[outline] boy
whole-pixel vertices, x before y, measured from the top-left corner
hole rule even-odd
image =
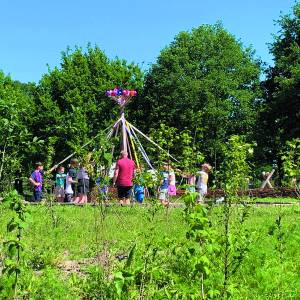
[[[203,202],[204,198],[207,193],[207,185],[209,176],[208,174],[212,168],[210,164],[206,163],[203,163],[201,167],[201,171],[198,173],[199,175],[197,183],[198,198],[197,201],[199,203]]]
[[[66,176],[67,176],[64,172],[65,170],[63,166],[60,166],[56,175],[55,184],[55,195],[58,202],[64,202],[65,192],[65,184]]]
[[[35,169],[32,173],[29,179],[30,182],[33,188],[33,198],[34,202],[38,202],[41,201],[43,195],[42,194],[43,175],[43,166],[41,162],[37,162],[35,165]]]
[[[135,184],[134,187],[134,194],[136,201],[140,204],[142,204],[144,200],[144,187],[140,185]]]

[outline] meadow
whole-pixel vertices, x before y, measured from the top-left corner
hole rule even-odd
[[[45,204],[24,206],[28,213],[21,240],[23,247],[20,260],[21,270],[18,283],[17,299],[202,299],[294,299],[300,299],[300,254],[298,250],[300,239],[300,205],[278,206],[234,205],[229,207],[229,230],[225,235],[224,228],[224,210],[227,205],[213,205],[206,207],[193,206],[189,209],[175,208],[165,208],[153,201],[147,206],[120,207],[116,206],[78,206]],[[1,247],[0,268],[7,257],[6,243],[14,233],[7,233],[7,225],[14,213],[3,203],[0,207],[0,243]],[[10,282],[14,279],[4,274],[0,280],[0,299],[8,299],[11,295]],[[229,259],[226,292],[224,288],[224,262]],[[193,218],[197,219],[198,228],[193,227]],[[226,235],[228,239],[227,244],[223,241]]]

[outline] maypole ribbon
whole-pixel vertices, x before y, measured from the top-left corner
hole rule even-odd
[[[143,147],[136,134],[132,127],[131,126],[132,135],[133,133],[133,138],[136,143],[138,147],[138,149],[141,153],[146,162],[153,171],[154,169],[154,167],[153,167],[147,154]]]
[[[154,145],[162,151],[164,152],[175,161],[178,162],[180,162],[170,154],[156,143],[153,141],[142,132],[133,125],[132,124],[128,122],[133,129],[143,136],[143,137]]]
[[[132,139],[132,135],[130,131],[130,126],[128,122],[126,121],[125,121],[127,132],[128,130],[128,134],[131,145],[135,159],[135,160],[137,164],[138,169],[140,166],[138,158],[135,147],[134,143]]]

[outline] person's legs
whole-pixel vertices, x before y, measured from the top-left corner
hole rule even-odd
[[[74,199],[73,202],[73,203],[77,204],[75,203],[79,203],[80,199],[79,195],[77,194],[78,195],[74,198],[72,199]]]
[[[123,188],[122,186],[117,186],[117,191],[118,195],[119,203],[121,206],[124,204],[124,197],[125,199],[124,195]]]
[[[160,191],[159,198],[160,202],[161,200],[161,204],[165,206],[168,205],[169,201],[168,200],[168,189],[161,189]]]
[[[64,191],[64,187],[59,187],[58,190],[57,194],[57,198],[58,202],[63,203],[64,201],[65,192]]]
[[[198,189],[198,192],[197,203],[203,203],[204,202],[204,198],[206,193],[201,189]]]
[[[34,191],[33,196],[34,202],[37,202],[41,201],[42,197],[42,192],[40,191]]]
[[[132,187],[130,186],[131,187],[126,187],[125,192],[125,203],[126,205],[130,205],[130,198],[132,194]]]
[[[86,194],[82,194],[80,195],[80,199],[79,203],[84,204],[88,203],[87,202],[87,195]]]
[[[82,198],[82,202],[86,204],[87,202],[88,204],[88,200],[89,186],[89,179],[84,179],[83,181],[84,189]]]
[[[70,203],[71,201],[72,203],[73,195],[73,194],[66,194],[66,202]]]
[[[74,193],[73,203],[78,204],[80,202],[81,198],[82,190],[82,186],[79,186],[78,184],[77,189],[76,196]]]
[[[122,205],[128,205],[130,204],[131,188],[133,187],[129,187],[119,186],[117,187],[118,193],[119,203]]]
[[[83,180],[82,179],[78,185],[78,193],[74,201],[74,203],[81,204],[82,204],[86,203],[87,197],[86,193],[85,192],[85,188]]]

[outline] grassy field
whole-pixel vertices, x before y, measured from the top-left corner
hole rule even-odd
[[[24,247],[22,258],[23,264],[19,288],[19,299],[201,299],[200,296],[193,298],[200,289],[196,279],[191,277],[191,258],[186,255],[186,248],[192,242],[187,240],[186,235],[188,228],[182,209],[174,208],[166,209],[158,205],[125,207],[75,206],[63,206],[36,205],[27,207],[30,215],[27,227],[24,231],[22,240]],[[300,206],[271,206],[265,207],[249,206],[248,217],[243,226],[247,228],[248,236],[248,249],[240,263],[238,270],[230,277],[232,292],[228,297],[234,299],[300,299]],[[3,242],[7,240],[6,225],[12,213],[2,205],[0,209],[1,225],[0,223],[1,262],[5,259]],[[222,205],[210,209],[211,224],[222,238]],[[0,299],[6,299],[9,295],[8,286],[11,279],[2,275],[0,283]],[[232,226],[233,238],[237,228],[240,207],[232,208]],[[213,286],[212,279],[217,282],[220,278],[210,275],[207,279],[207,285]],[[218,266],[214,266],[214,261],[210,267],[217,273]],[[210,298],[219,298],[212,293]],[[280,217],[280,223],[278,227],[278,217]],[[126,277],[129,269],[131,273]]]

